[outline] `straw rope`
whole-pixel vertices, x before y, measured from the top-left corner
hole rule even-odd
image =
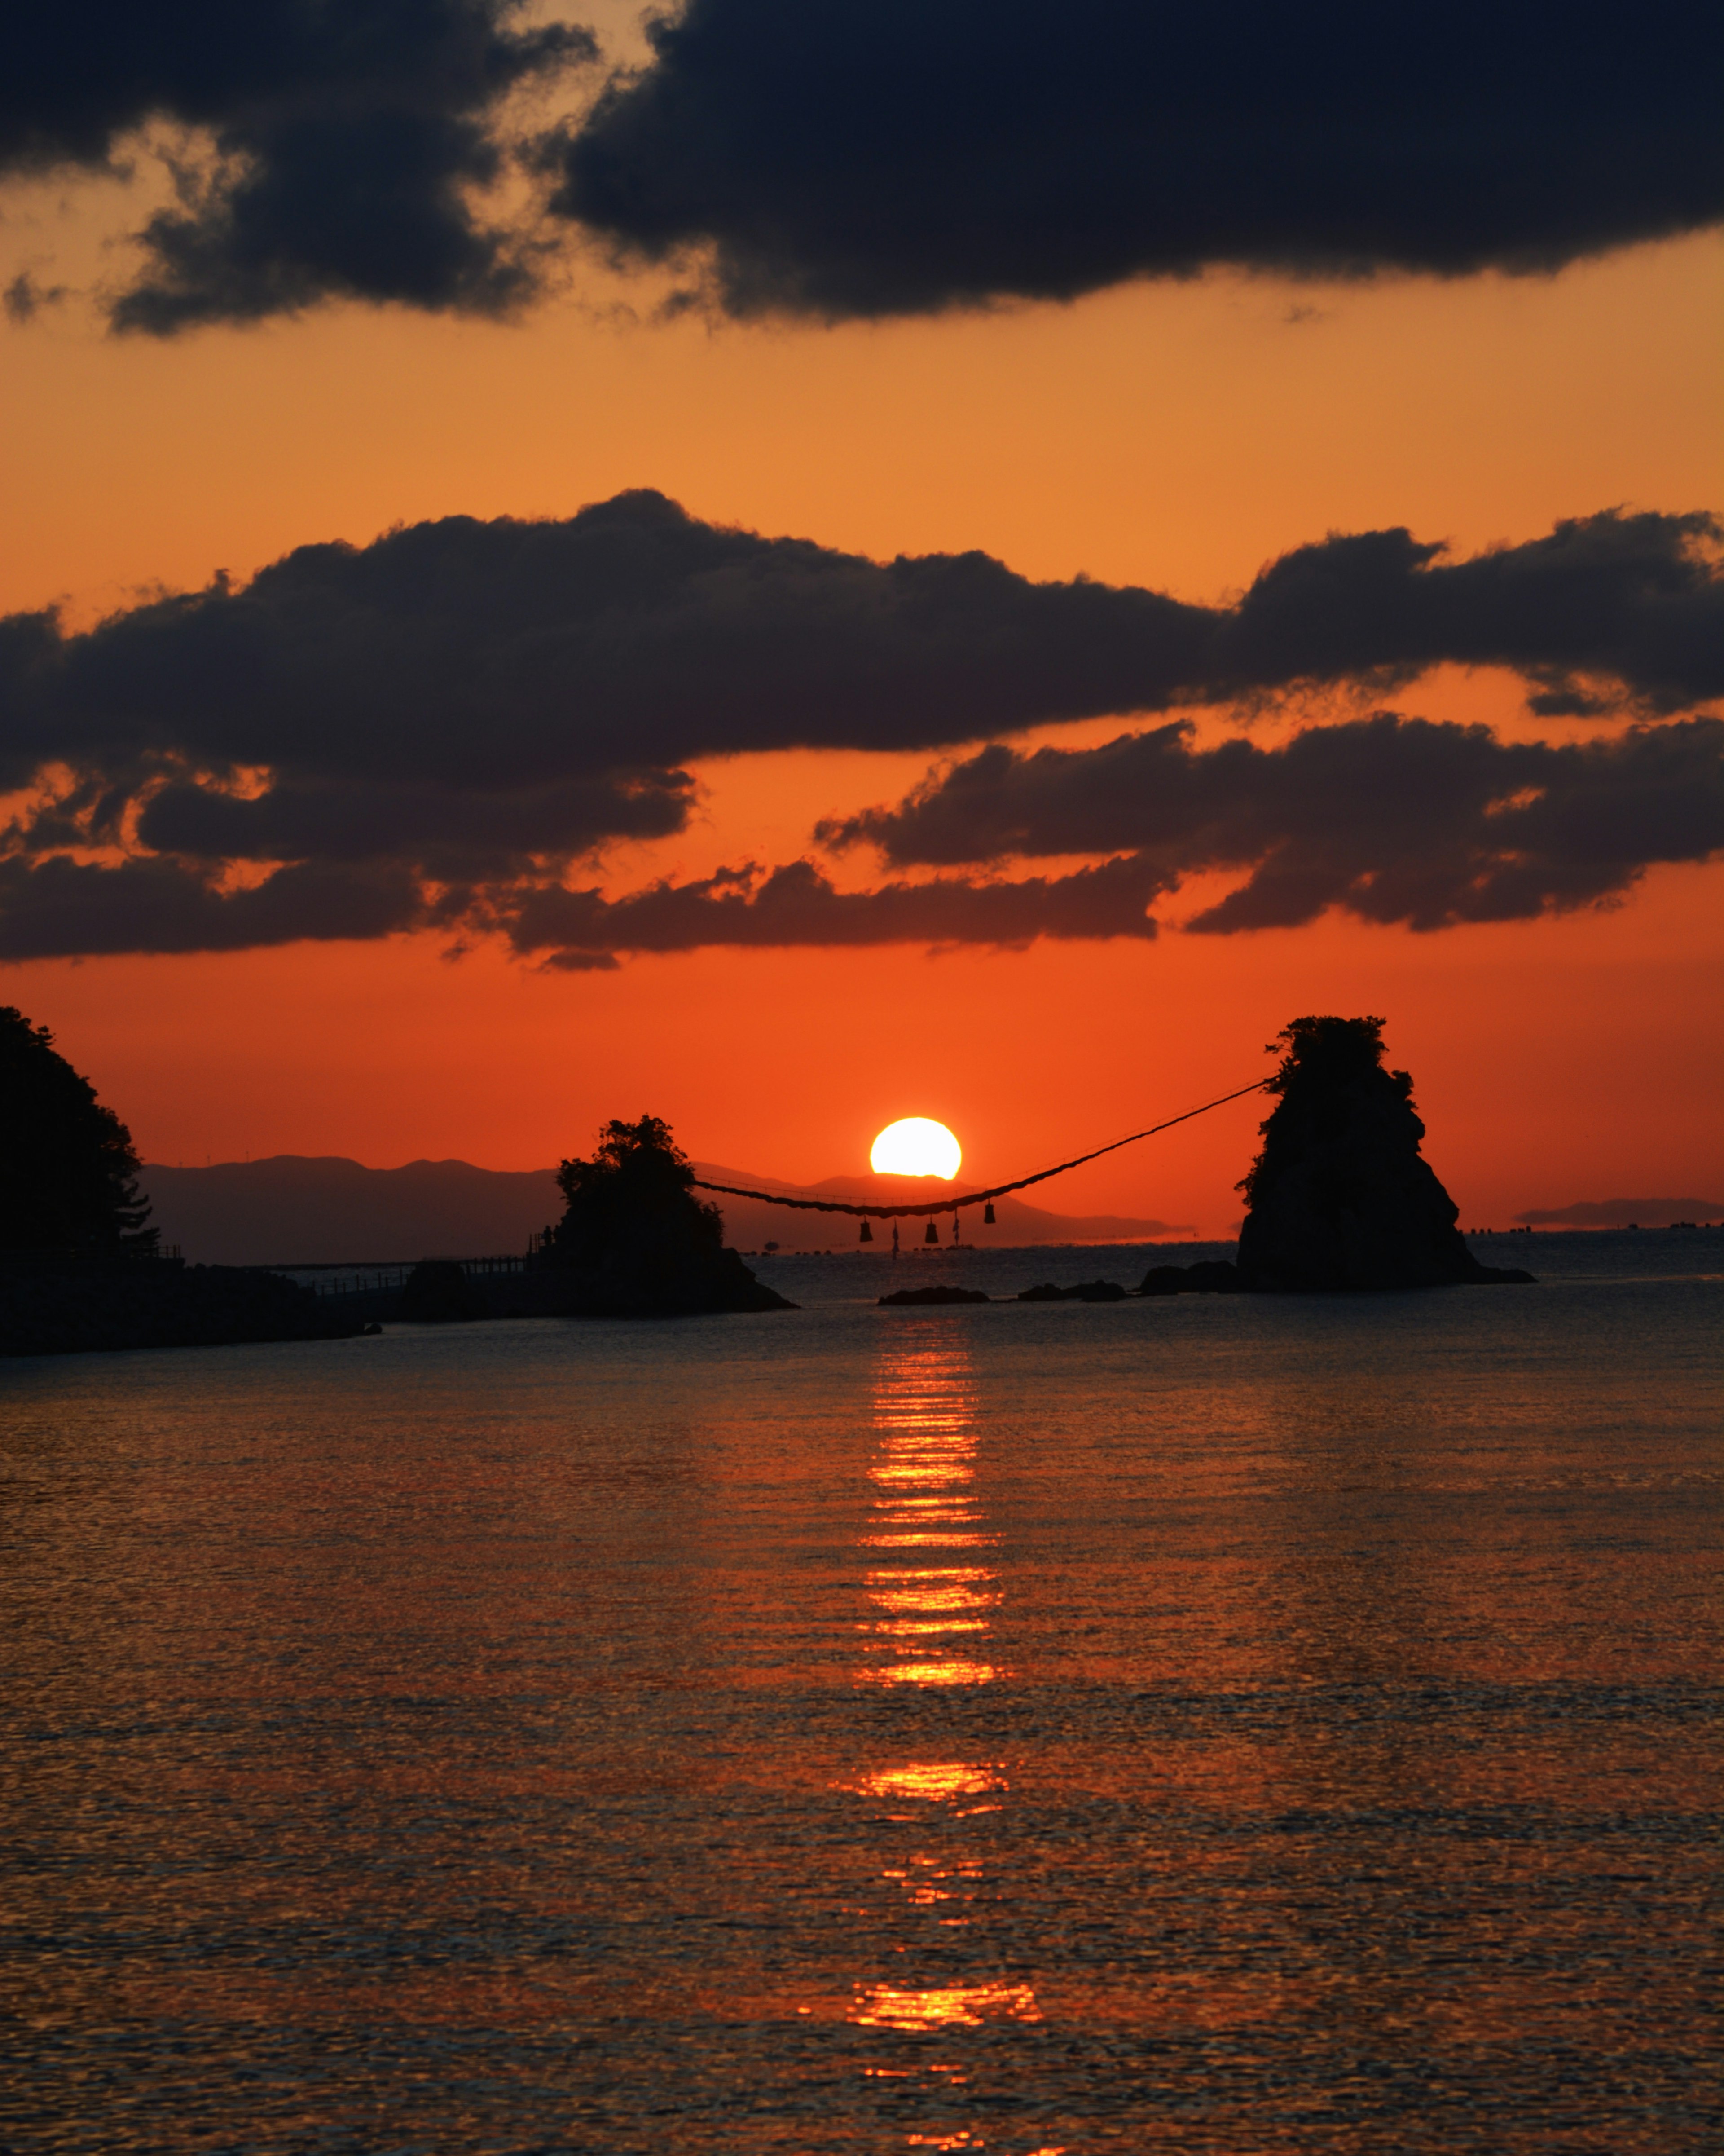
[[[1263,1089],[1272,1081],[1261,1079],[1253,1084],[1086,1153],[1013,1182],[931,1203],[881,1204],[796,1198],[736,1186],[721,1185],[695,1178],[695,1188],[745,1198],[782,1207],[878,1219],[931,1216],[980,1204],[1029,1187]]]

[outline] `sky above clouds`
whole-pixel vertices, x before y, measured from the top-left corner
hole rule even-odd
[[[1291,1007],[1378,1009],[1419,1083],[1439,1166],[1474,1214],[1713,1179],[1724,711],[1716,316],[1724,172],[1703,97],[1719,35],[1711,10],[1656,7],[1575,39],[1556,10],[1068,11],[697,0],[675,18],[364,1],[38,15],[0,99],[8,538],[0,565],[0,948],[8,999],[54,1027],[156,1158],[300,1150],[540,1165],[644,1104],[702,1156],[793,1177],[854,1169],[880,1122],[926,1112],[957,1127],[978,1173],[1006,1176],[1247,1080]],[[1060,1202],[1223,1223],[1249,1152],[1249,1116],[1160,1156],[1085,1171]],[[1527,1128],[1492,1122],[1511,1073]]]

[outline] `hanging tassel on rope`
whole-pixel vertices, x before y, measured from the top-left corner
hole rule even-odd
[[[871,1243],[874,1239],[871,1227],[868,1219],[865,1218],[860,1224],[859,1243]]]

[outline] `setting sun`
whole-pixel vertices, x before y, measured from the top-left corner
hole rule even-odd
[[[875,1173],[937,1177],[948,1180],[956,1176],[962,1161],[961,1148],[953,1133],[941,1123],[926,1118],[913,1117],[896,1121],[880,1132],[873,1142],[870,1163]]]

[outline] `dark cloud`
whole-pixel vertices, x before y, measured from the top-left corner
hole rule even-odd
[[[552,965],[575,970],[614,964],[613,952],[676,952],[710,947],[849,947],[900,943],[1021,946],[1043,937],[1060,939],[1151,938],[1157,932],[1146,909],[1162,886],[1155,870],[1140,861],[1112,861],[1060,877],[1003,881],[945,878],[844,893],[805,860],[765,873],[752,866],[682,886],[662,883],[617,901],[598,891],[546,887],[510,895],[487,916],[523,954],[550,951]]]
[[[1644,710],[1673,711],[1724,690],[1724,588],[1715,555],[1721,527],[1714,518],[1609,514],[1562,521],[1546,537],[1453,562],[1403,529],[1330,537],[1287,553],[1260,574],[1219,634],[1214,687],[1237,696],[1299,678],[1318,681],[1372,676],[1404,680],[1442,661],[1513,667],[1540,685],[1532,708],[1595,714],[1623,706],[1621,696],[1583,694],[1576,676],[1622,684]]]
[[[1137,276],[1185,276],[1224,263],[1299,275],[1546,270],[1613,246],[1696,228],[1724,215],[1724,164],[1716,148],[1717,10],[1690,0],[1576,17],[1547,0],[1393,11],[1359,0],[1301,10],[1260,0],[1227,10],[1080,0],[1054,15],[1013,0],[698,0],[649,24],[654,64],[613,75],[595,107],[524,151],[507,100],[598,53],[591,33],[568,24],[531,25],[526,0],[78,0],[58,9],[23,0],[0,74],[0,173],[110,166],[118,143],[146,121],[201,131],[173,207],[145,225],[143,271],[113,306],[116,326],[155,334],[296,311],[326,297],[505,312],[534,293],[546,244],[536,203],[488,225],[471,200],[504,171],[534,166],[557,213],[638,261],[705,258],[721,302],[739,316],[781,311],[829,319],[923,311],[1017,295],[1060,300]]]
[[[496,177],[505,154],[501,106],[512,91],[597,53],[591,33],[568,26],[524,27],[521,0],[177,0],[177,5],[91,0],[54,8],[28,0],[8,28],[7,66],[0,76],[0,172],[107,164],[120,137],[151,119],[209,131],[214,163],[183,175],[181,206],[156,214],[144,228],[145,268],[112,311],[116,327],[165,335],[200,322],[254,319],[338,296],[485,312],[503,311],[527,295],[535,283],[531,244],[475,218],[468,192]]]
[[[888,944],[1023,946],[1036,939],[1153,938],[1152,904],[1200,871],[1244,872],[1238,887],[1188,923],[1189,932],[1224,933],[1305,923],[1330,908],[1421,930],[1541,916],[1620,896],[1654,864],[1703,860],[1724,846],[1724,721],[1709,718],[1636,727],[1615,738],[1567,746],[1499,741],[1489,730],[1384,715],[1306,729],[1273,748],[1239,738],[1198,750],[1183,723],[1082,750],[988,748],[936,778],[894,809],[874,810],[821,834],[834,845],[872,841],[898,866],[988,865],[986,870],[844,891],[806,860],[767,871],[752,865],[683,884],[664,881],[617,899],[528,872],[434,887],[408,860],[311,860],[282,867],[249,888],[226,890],[212,865],[153,854],[110,865],[75,863],[62,855],[0,861],[0,958],[107,952],[223,950],[311,937],[375,937],[418,927],[503,937],[516,952],[569,970],[614,967],[618,953],[685,952],[706,947],[854,947]],[[1088,853],[1110,858],[1063,874],[1006,876],[998,868],[1012,859]]]
[[[1043,723],[1252,696],[1299,685],[1410,677],[1443,661],[1514,667],[1545,693],[1584,680],[1601,708],[1676,711],[1724,689],[1724,587],[1711,517],[1611,512],[1562,524],[1545,538],[1455,562],[1402,530],[1327,538],[1272,563],[1234,607],[1204,608],[1138,588],[1027,581],[986,555],[900,557],[890,563],[698,521],[658,494],[621,495],[562,521],[446,520],[395,531],[362,549],[332,543],[298,548],[237,591],[227,583],[135,607],[79,635],[42,613],[0,619],[0,785],[21,786],[44,762],[121,769],[270,767],[281,784],[440,788],[487,796],[633,772],[649,792],[674,791],[686,758],[794,747],[937,747]]]
[[[428,893],[416,874],[398,864],[303,863],[278,869],[255,886],[228,890],[198,865],[156,855],[95,865],[54,855],[33,864],[18,857],[0,861],[0,962],[80,955],[221,952],[308,940],[371,939],[410,929],[442,929],[461,939],[500,932],[515,952],[567,971],[614,968],[618,952],[675,952],[707,947],[861,947],[903,943],[1022,947],[1036,939],[1153,938],[1157,928],[1146,913],[1162,880],[1142,861],[1116,861],[1061,876],[1001,881],[946,877],[847,894],[806,860],[767,871],[751,865],[684,885],[662,882],[621,898],[528,880]]]
[[[1619,737],[1571,746],[1501,742],[1488,730],[1382,714],[1358,721],[1310,727],[1272,748],[1236,738],[1207,750],[1193,747],[1189,726],[1172,725],[1088,750],[1042,749],[1027,755],[996,745],[937,776],[899,805],[823,828],[833,844],[873,842],[894,865],[995,862],[1008,858],[1125,851],[1166,889],[1202,870],[1249,870],[1244,882],[1188,925],[1204,933],[1295,925],[1338,906],[1370,921],[1432,929],[1467,921],[1525,918],[1608,899],[1628,889],[1654,863],[1703,860],[1724,844],[1724,721],[1711,717],[1631,729]]]
[[[256,886],[224,892],[210,879],[183,864],[159,857],[138,858],[113,865],[81,864],[58,856],[33,865],[16,857],[0,861],[0,960],[123,953],[163,953],[239,950],[309,939],[372,938],[429,923],[434,917],[414,876],[396,865],[372,865],[358,869],[311,862],[280,868]]]
[[[186,782],[172,783],[148,796],[136,824],[136,839],[151,850],[208,860],[365,860],[403,858],[439,881],[509,874],[535,860],[589,851],[607,839],[662,838],[683,828],[694,782],[681,772],[649,772],[620,780],[581,778],[509,792],[465,790],[420,783],[279,783],[255,798],[241,798]]]
[[[1033,584],[984,555],[869,559],[698,522],[658,495],[639,492],[545,523],[450,519],[392,533],[367,547],[302,547],[252,580],[140,604],[80,634],[46,613],[0,619],[0,788],[15,797],[0,852],[18,864],[1,895],[17,953],[122,933],[167,949],[323,933],[350,894],[356,935],[414,920],[500,926],[525,949],[670,948],[703,941],[1019,941],[1035,934],[1139,934],[1149,899],[1205,863],[1256,871],[1224,921],[1290,917],[1292,878],[1385,918],[1436,919],[1496,905],[1531,911],[1624,886],[1646,862],[1705,851],[1711,795],[1693,730],[1652,728],[1593,752],[1513,747],[1461,728],[1312,727],[1284,749],[1193,752],[1178,728],[1136,736],[1083,758],[987,751],[908,803],[843,826],[905,861],[971,862],[1033,853],[1131,855],[1101,880],[984,881],[839,894],[794,867],[755,883],[669,887],[611,903],[561,888],[574,863],[613,840],[661,839],[685,828],[695,799],[692,759],[782,748],[940,749],[1039,724],[1326,685],[1405,680],[1441,661],[1516,667],[1546,706],[1615,713],[1678,711],[1724,684],[1724,588],[1710,518],[1611,513],[1560,526],[1547,538],[1456,562],[1403,531],[1331,537],[1272,563],[1234,606],[1209,608],[1087,581]],[[1429,861],[1438,811],[1495,862],[1464,901],[1444,868],[1425,900],[1409,891],[1408,861]],[[1343,837],[1356,822],[1370,862],[1342,876]],[[130,856],[139,876],[119,884],[90,855]],[[1539,809],[1491,805],[1525,787],[1542,788]],[[1400,867],[1383,852],[1404,823],[1410,834]]]
[[[649,26],[655,64],[615,77],[587,120],[562,144],[558,210],[649,261],[706,253],[721,303],[738,316],[780,311],[830,319],[925,311],[1009,296],[1064,299],[1136,276],[1185,276],[1220,264],[1304,275],[1542,270],[1623,244],[1690,230],[1724,217],[1724,172],[1715,110],[1724,20],[1706,0],[1666,0],[1580,17],[1552,0],[1478,0],[1424,10],[1350,0],[1300,9],[1268,0],[1224,8],[1078,0],[1057,11],[1004,0],[691,0]]]

